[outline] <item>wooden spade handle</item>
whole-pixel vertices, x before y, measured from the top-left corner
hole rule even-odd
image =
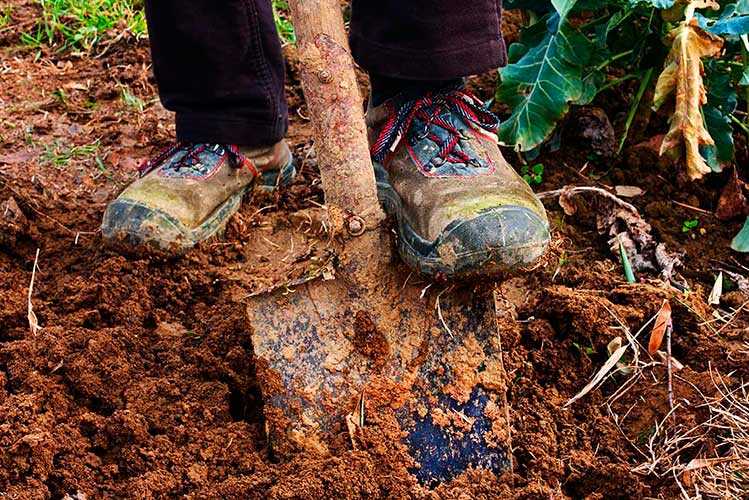
[[[315,148],[328,207],[341,209],[350,215],[361,217],[368,229],[378,225],[384,217],[378,201],[373,169],[370,156],[361,98],[357,83],[338,0],[289,0],[301,62],[301,80],[303,90],[310,113],[315,135]]]

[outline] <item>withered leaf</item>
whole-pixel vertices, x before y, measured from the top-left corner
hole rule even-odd
[[[636,197],[640,196],[644,194],[644,190],[639,187],[635,186],[625,185],[616,185],[615,188],[615,192],[617,196],[629,198]]]
[[[661,279],[667,282],[673,281],[675,269],[682,265],[679,254],[669,251],[663,243],[656,240],[651,233],[652,227],[637,213],[611,205],[607,208],[601,206],[597,219],[599,233],[607,233],[610,237],[609,244],[612,255],[620,256],[620,244],[624,247],[633,270],[637,272],[659,272]]]
[[[718,219],[723,220],[730,220],[742,216],[749,215],[749,204],[744,193],[745,182],[739,179],[736,168],[734,168],[730,179],[722,191],[715,214]]]
[[[697,19],[690,19],[682,22],[669,33],[672,43],[664,68],[658,79],[654,96],[654,108],[658,109],[672,93],[675,93],[675,105],[674,112],[670,120],[670,128],[661,145],[660,154],[668,153],[676,157],[685,155],[687,175],[692,179],[698,179],[712,171],[699,152],[700,145],[714,145],[714,141],[707,130],[702,117],[701,108],[707,101],[706,91],[703,80],[702,57],[713,57],[719,54],[723,46],[723,39],[698,27]]]
[[[664,243],[657,241],[651,233],[652,228],[640,215],[637,208],[600,188],[581,186],[565,186],[563,189],[538,194],[542,198],[559,195],[559,202],[566,214],[571,215],[580,210],[583,218],[586,213],[585,207],[578,207],[572,198],[579,195],[592,194],[591,208],[596,217],[596,226],[599,233],[608,235],[611,253],[620,259],[622,246],[626,253],[633,272],[659,272],[661,280],[682,285],[673,279],[678,276],[675,269],[682,265],[679,253],[669,251]]]
[[[671,309],[670,302],[666,299],[663,303],[657,315],[654,326],[649,339],[648,350],[651,355],[654,355],[659,349],[662,343],[667,328],[671,322]]]
[[[562,208],[565,214],[569,216],[574,214],[577,212],[577,208],[573,200],[571,199],[574,194],[572,190],[569,186],[565,186],[564,190],[562,192],[559,197],[559,204]]]

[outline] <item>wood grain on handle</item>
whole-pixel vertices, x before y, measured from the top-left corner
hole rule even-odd
[[[369,149],[362,105],[362,99],[358,87],[338,0],[289,0],[301,62],[301,82],[315,132],[315,148],[326,198],[326,204],[362,218],[368,228],[377,227],[384,217],[377,198],[376,187]]]

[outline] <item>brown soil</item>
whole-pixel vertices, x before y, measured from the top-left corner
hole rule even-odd
[[[123,39],[100,58],[31,52],[18,44],[17,32],[0,31],[0,430],[0,494],[13,498],[61,498],[67,495],[131,497],[407,498],[412,497],[473,498],[629,498],[678,496],[673,478],[631,472],[644,458],[637,452],[669,410],[663,364],[611,406],[616,422],[604,404],[625,379],[618,375],[565,410],[563,404],[581,390],[607,358],[607,344],[622,333],[620,321],[634,333],[656,313],[664,297],[671,297],[674,310],[673,356],[685,365],[673,389],[676,401],[699,402],[698,390],[711,395],[710,369],[738,380],[749,376],[749,321],[740,313],[728,326],[711,322],[713,309],[705,303],[718,266],[745,273],[747,261],[726,247],[741,222],[726,223],[673,202],[713,211],[723,178],[706,185],[679,184],[674,166],[661,165],[643,149],[609,161],[585,161],[590,147],[580,141],[539,159],[547,168],[540,191],[568,185],[639,185],[647,193],[632,200],[668,248],[685,252],[683,273],[694,291],[678,296],[648,275],[630,286],[588,216],[565,217],[554,200],[548,203],[556,241],[545,264],[498,286],[508,308],[501,317],[512,430],[514,470],[500,478],[474,470],[431,492],[418,486],[383,437],[362,432],[360,449],[324,458],[301,454],[279,464],[267,452],[245,305],[247,296],[303,277],[311,265],[325,264],[326,252],[310,247],[304,236],[292,243],[278,240],[277,229],[300,224],[322,199],[308,122],[292,64],[288,81],[292,122],[289,138],[300,160],[302,174],[293,186],[274,196],[248,200],[223,237],[175,259],[122,254],[103,246],[97,228],[106,203],[134,177],[137,165],[173,137],[172,116],[157,103],[146,43]],[[356,348],[380,356],[377,333],[361,318],[362,340]],[[40,252],[31,301],[42,330],[30,333],[27,300],[36,250]],[[706,417],[694,404],[685,404],[674,416],[688,426]],[[143,112],[128,107],[120,98],[123,85],[147,103]],[[54,158],[96,141],[96,149],[55,165]],[[492,96],[492,74],[472,82],[482,96]],[[739,292],[726,293],[723,307],[739,308],[747,299]],[[700,229],[682,233],[682,221],[698,216]],[[686,450],[685,461],[702,450]]]

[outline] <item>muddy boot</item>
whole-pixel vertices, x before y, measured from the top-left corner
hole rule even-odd
[[[425,93],[418,97],[401,95],[368,110],[367,118],[379,196],[386,211],[397,220],[398,249],[405,262],[420,273],[433,277],[460,278],[495,274],[531,264],[544,253],[550,238],[544,207],[528,185],[503,158],[497,144],[498,118],[486,109],[482,102],[459,87],[454,86],[445,90]]]
[[[224,228],[229,219],[239,208],[243,194],[254,186],[271,189],[280,184],[288,184],[296,173],[290,150],[284,140],[272,146],[252,149],[241,149],[236,146],[213,144],[177,144],[142,166],[140,177],[122,192],[105,210],[101,229],[105,240],[122,241],[133,245],[148,244],[162,250],[179,253],[212,236]]]

